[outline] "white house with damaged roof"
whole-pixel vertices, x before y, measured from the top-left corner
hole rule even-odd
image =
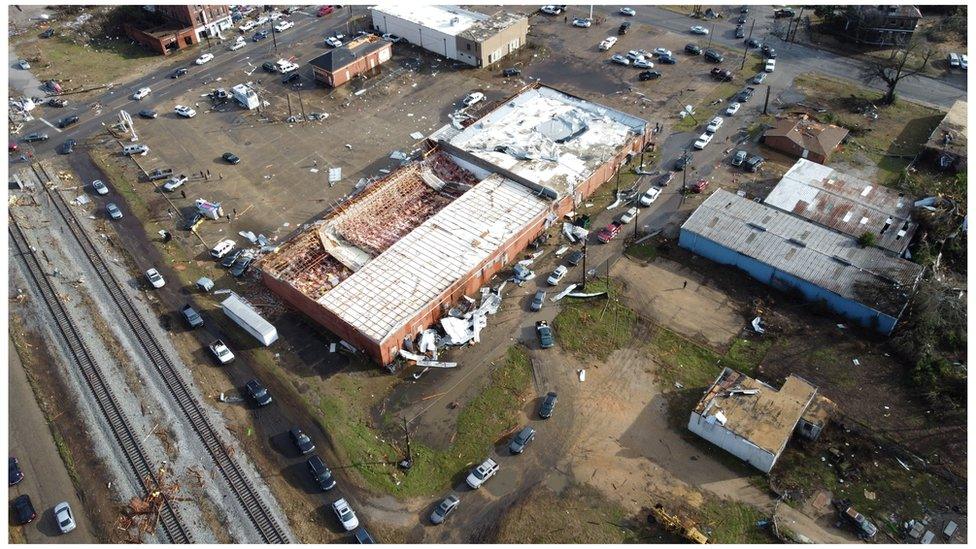
[[[921,266],[874,247],[862,247],[853,236],[834,231],[781,210],[719,189],[706,200],[680,228],[679,246],[719,263],[737,267],[762,282],[782,290],[799,292],[807,300],[823,303],[832,310],[865,326],[873,328],[886,335],[892,332],[923,272]]]

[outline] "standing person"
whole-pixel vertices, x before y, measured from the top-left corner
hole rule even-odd
[[[688,281],[686,279],[683,284],[683,289],[687,288]]]
[[[181,190],[181,196],[184,200],[186,197],[185,190]]]

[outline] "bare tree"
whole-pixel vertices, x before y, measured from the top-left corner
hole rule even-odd
[[[914,77],[923,71],[932,56],[936,53],[935,49],[929,47],[920,40],[913,40],[900,50],[895,50],[889,58],[870,61],[862,71],[861,77],[862,81],[868,84],[880,81],[886,86],[886,92],[881,101],[882,104],[889,105],[895,101],[895,93],[899,82],[906,78]],[[914,59],[920,58],[920,62],[910,63]]]

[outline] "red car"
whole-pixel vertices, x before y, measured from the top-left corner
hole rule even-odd
[[[8,152],[14,152],[18,151],[19,147],[17,143],[13,142],[9,142],[8,145]]]
[[[320,7],[317,13],[317,17],[321,17],[333,13],[335,9],[334,6],[327,5]]]
[[[597,235],[597,239],[604,244],[609,242],[612,239],[619,233],[620,229],[620,225],[614,222],[600,230]]]
[[[707,179],[701,178],[694,184],[690,187],[692,192],[697,193],[702,193],[707,187],[709,183]]]

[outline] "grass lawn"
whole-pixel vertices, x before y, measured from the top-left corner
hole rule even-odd
[[[736,339],[725,357],[709,348],[687,339],[663,327],[657,327],[648,342],[649,351],[663,366],[659,372],[663,384],[667,387],[674,386],[676,382],[686,388],[697,388],[709,386],[717,377],[723,368],[727,366],[751,376],[772,344],[769,340],[754,341],[741,339]]]
[[[710,543],[723,544],[750,544],[773,543],[777,542],[769,532],[756,526],[758,520],[769,517],[754,507],[741,503],[728,500],[710,499],[705,502],[701,510],[701,528],[708,532]]]
[[[544,487],[530,490],[529,495],[514,504],[501,520],[495,540],[478,540],[502,544],[612,544],[637,541],[636,525],[630,523],[625,510],[603,496],[595,489],[585,485],[572,485],[558,495]]]
[[[742,84],[734,81],[718,83],[712,91],[705,97],[699,101],[697,105],[693,105],[695,111],[694,118],[691,116],[686,116],[675,124],[675,131],[689,131],[705,123],[713,117],[713,113],[719,106],[709,104],[720,99],[725,100],[731,97],[741,89]]]
[[[625,250],[625,254],[635,259],[642,261],[651,262],[658,256],[657,242],[654,238],[650,238],[640,244],[628,246]]]
[[[942,111],[900,99],[892,105],[884,106],[877,103],[883,93],[850,83],[815,74],[804,74],[795,79],[795,85],[815,102],[823,104],[829,111],[820,120],[853,129],[848,143],[835,156],[835,160],[851,160],[860,153],[865,155],[879,167],[879,180],[886,184],[893,184],[910,160],[920,149],[944,116]],[[872,101],[878,108],[878,120],[872,120],[862,115],[851,112],[851,97]]]
[[[630,343],[638,323],[636,313],[621,302],[617,291],[603,279],[597,279],[587,283],[585,292],[597,292],[609,289],[609,298],[599,298],[579,299],[567,297],[562,300],[562,308],[553,323],[556,338],[561,347],[580,356],[602,361],[607,359],[612,352]]]

